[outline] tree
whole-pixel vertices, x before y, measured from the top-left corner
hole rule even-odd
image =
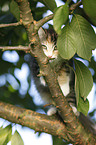
[[[3,10],[6,2],[8,7],[10,4],[10,12],[9,10],[5,12],[1,11],[0,22],[0,45],[1,45],[0,49],[4,51],[7,50],[14,50],[18,51],[20,58],[17,64],[4,61],[1,57],[0,70],[0,74],[10,73],[12,75],[10,77],[14,76],[18,83],[20,88],[20,83],[14,74],[14,70],[21,67],[23,61],[25,63],[24,56],[27,52],[34,56],[38,63],[40,68],[45,76],[48,85],[51,93],[56,104],[56,107],[59,108],[60,114],[62,118],[63,122],[59,120],[58,116],[49,116],[35,112],[38,106],[34,103],[28,92],[24,94],[22,99],[19,93],[19,87],[17,90],[13,88],[11,83],[7,81],[4,86],[0,88],[0,117],[8,120],[11,122],[17,123],[31,128],[37,131],[42,132],[46,132],[53,135],[63,139],[68,142],[75,144],[96,144],[96,139],[94,135],[83,127],[74,114],[66,99],[62,94],[59,88],[56,77],[55,72],[52,68],[47,58],[43,52],[39,37],[37,32],[41,26],[53,18],[54,28],[58,35],[57,46],[59,52],[62,59],[67,60],[71,59],[74,55],[78,58],[82,58],[87,60],[87,61],[91,60],[88,67],[91,67],[96,73],[95,66],[95,62],[92,56],[92,51],[96,46],[96,36],[94,31],[91,25],[96,26],[96,17],[95,8],[96,4],[95,0],[88,1],[84,0],[75,2],[68,0],[69,1],[64,0],[65,4],[57,8],[55,0],[47,1],[49,0],[40,0],[40,2],[44,4],[44,7],[38,8],[36,6],[38,2],[37,0],[30,1],[24,0],[9,1],[5,0],[0,2],[2,10]],[[86,98],[91,90],[93,82],[91,74],[88,68],[80,61],[74,59],[75,65],[75,85],[76,97],[78,106],[78,110],[86,115],[88,111],[88,101]],[[6,144],[11,140],[14,145],[14,138],[18,138],[18,139],[22,145],[23,143],[17,131],[12,135],[11,125],[4,128],[0,128],[1,132],[0,137],[1,135],[0,142],[2,144]],[[48,10],[50,10],[54,13],[42,19],[42,14]],[[5,52],[0,51],[2,58],[4,53]],[[94,73],[93,78],[95,82],[96,76]],[[78,7],[83,3],[83,8]],[[72,20],[68,17],[72,15]],[[30,85],[30,78],[28,78],[29,83]],[[22,106],[18,108],[16,105]],[[69,20],[71,21],[69,25]],[[59,65],[59,60],[57,64]],[[93,113],[96,111],[94,109]]]

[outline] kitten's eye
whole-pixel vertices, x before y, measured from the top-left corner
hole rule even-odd
[[[42,45],[43,49],[47,49],[47,46],[46,45]]]

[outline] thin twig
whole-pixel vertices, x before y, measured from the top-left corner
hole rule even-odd
[[[53,19],[54,14],[50,14],[52,15],[49,15],[40,20],[35,24],[35,28],[39,29],[37,28],[39,28],[47,22],[52,19]]]
[[[50,20],[53,19],[54,14],[50,14],[52,15],[49,15],[38,21],[35,25],[35,27],[37,30],[43,25]],[[83,3],[80,1],[76,3],[71,5],[69,9],[69,11],[72,11],[76,9],[76,7],[80,6],[82,4]]]
[[[38,29],[47,22],[52,19],[53,19],[54,14],[50,14],[52,15],[47,16],[40,20],[35,24],[35,28]],[[0,28],[8,27],[12,26],[16,26],[21,25],[21,22],[16,22],[18,23],[5,24],[0,24]],[[69,9],[70,11],[74,11],[72,10],[77,9],[75,8],[79,6],[80,5],[81,5],[82,2],[80,1],[72,5],[71,6]]]
[[[76,3],[71,5],[69,9],[71,11],[75,10],[76,8],[77,7],[81,5],[82,3],[83,2],[79,1]]]
[[[0,46],[0,49],[4,51],[9,50],[19,50],[22,51],[20,50],[25,51],[29,51],[30,49],[30,48],[26,46],[22,46],[20,45],[18,46],[12,46],[14,47],[10,46]]]
[[[18,22],[16,23],[4,24],[0,24],[0,28],[8,27],[12,26],[16,26],[21,25],[21,22]]]

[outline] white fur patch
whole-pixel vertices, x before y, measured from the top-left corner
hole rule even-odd
[[[47,115],[50,116],[54,114],[56,114],[57,110],[55,106],[51,107],[47,112]]]
[[[41,84],[45,86],[46,86],[46,84],[45,80],[43,76],[41,76],[40,79]]]
[[[70,83],[70,78],[67,74],[67,73],[63,71],[61,75],[59,76],[58,77],[58,81],[61,89],[64,95],[65,96],[69,94],[70,90],[69,81]]]
[[[72,105],[69,106],[71,106],[73,111],[76,116],[79,116],[80,114],[80,112],[78,112],[76,107]]]
[[[63,83],[62,85],[60,84],[61,89],[65,97],[66,96],[69,94],[70,90],[69,86],[69,82],[65,82],[67,83]]]

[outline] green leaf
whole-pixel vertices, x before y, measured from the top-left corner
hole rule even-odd
[[[57,8],[57,6],[55,0],[50,0],[52,1],[48,0],[42,0],[47,7],[53,12],[54,12],[55,8]]]
[[[96,0],[82,0],[83,8],[88,17],[89,17],[96,20]]]
[[[96,48],[96,36],[94,31],[90,24],[81,16],[79,15],[74,15],[70,24],[71,25],[67,24],[62,30],[61,33],[58,37],[57,42],[57,48],[62,58],[67,59],[69,59],[74,56],[75,52],[76,53],[81,57],[88,60],[91,58],[92,54],[92,50]]]
[[[75,82],[76,80],[75,85],[76,83],[75,87],[76,95],[77,99],[76,97],[77,101],[77,105],[78,105],[80,97],[82,97],[85,101],[86,99],[86,98],[91,90],[93,85],[93,81],[91,73],[87,67],[80,61],[78,60],[74,60],[75,64],[75,69],[76,69],[75,73],[76,77]]]
[[[78,111],[81,112],[86,116],[87,116],[89,108],[89,102],[87,98],[85,102],[84,99],[80,97],[79,100],[79,102],[77,108]]]
[[[95,33],[93,29],[86,19],[85,20],[82,16],[78,15],[74,15],[73,17],[70,25],[71,29],[73,29],[75,37],[74,42],[72,43],[76,44],[77,51],[76,51],[79,56],[85,59],[89,60],[91,58],[92,54],[92,50],[95,49],[96,45],[96,37]]]
[[[69,10],[67,2],[66,4],[59,7],[55,13],[53,20],[53,24],[55,25],[53,25],[55,30],[58,34],[61,32],[61,26],[67,22],[69,14]]]
[[[94,57],[92,57],[90,63],[89,61],[89,66],[88,67],[92,69],[93,69],[94,73],[93,75],[92,73],[93,79],[93,80],[96,84],[96,60],[95,62]]]
[[[14,16],[14,18],[15,16],[18,21],[20,20],[20,11],[18,7],[18,5],[15,1],[11,1],[10,6],[10,11]]]
[[[4,128],[0,128],[0,145],[5,145],[10,141],[12,134],[12,127],[13,126],[9,125],[8,126]]]
[[[92,19],[90,19],[93,25],[96,26],[96,19],[90,18]]]
[[[89,106],[89,102],[87,98],[84,102],[84,99],[80,96],[79,85],[79,81],[76,81],[75,87],[76,97],[77,105],[77,109],[80,113],[81,112],[86,116],[88,114]],[[77,80],[76,76],[77,77],[76,75],[75,75],[75,80]]]
[[[11,145],[24,145],[24,143],[20,135],[16,130],[11,139]]]
[[[58,36],[57,43],[57,48],[62,58],[67,59],[69,59],[74,56],[74,55],[76,51],[76,45],[74,41],[75,38],[74,33],[74,32],[69,25],[68,23],[62,30],[61,34]]]
[[[53,141],[53,145],[68,145],[69,142],[66,141],[66,142],[62,139],[57,138],[56,136],[52,136]]]

